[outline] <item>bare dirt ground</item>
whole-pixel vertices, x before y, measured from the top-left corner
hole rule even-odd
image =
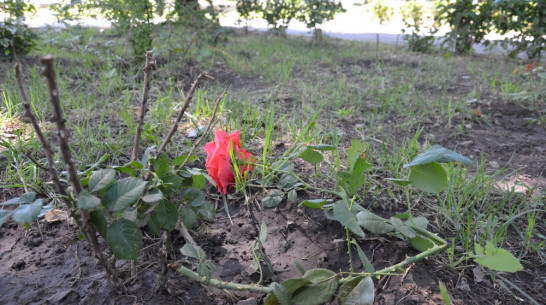
[[[168,274],[168,281],[166,290],[157,290],[158,267],[155,263],[159,241],[150,235],[140,255],[137,278],[131,278],[129,262],[118,263],[128,291],[121,293],[110,283],[85,244],[79,239],[76,227],[66,219],[54,222],[40,221],[32,224],[28,230],[10,220],[0,230],[0,298],[5,305],[42,304],[238,304],[261,304],[264,296],[256,294],[223,291],[198,284],[178,274],[175,269],[178,264],[191,265],[179,252],[184,240],[173,233],[169,261],[172,267]],[[342,229],[339,223],[326,219],[322,212],[306,209],[284,202],[274,209],[264,209],[259,204],[259,191],[250,189],[251,205],[244,206],[242,198],[230,197],[231,222],[224,211],[218,213],[214,222],[204,223],[191,233],[217,267],[213,277],[223,280],[245,283],[257,282],[260,275],[249,269],[253,259],[251,249],[262,222],[267,224],[269,232],[264,248],[273,266],[272,274],[264,264],[264,284],[298,276],[299,272],[294,263],[298,262],[306,268],[322,267],[337,271],[348,271],[348,257]],[[432,134],[438,144],[457,143],[457,151],[465,155],[476,156],[483,152],[491,170],[505,166],[519,170],[517,178],[543,190],[546,186],[546,131],[538,125],[528,123],[525,119],[533,115],[530,111],[503,100],[495,100],[481,106],[482,116],[468,122],[472,127],[463,134],[455,133],[453,127],[462,118],[454,118],[451,127],[444,122],[424,122],[424,134]],[[387,277],[375,281],[376,304],[442,304],[442,299],[438,286],[439,280],[445,284],[450,294],[453,304],[527,304],[527,300],[519,301],[487,276],[481,281],[477,281],[471,267],[453,270],[435,256],[410,266],[403,276]],[[393,264],[415,253],[408,245],[395,237],[369,235],[359,243],[376,268]],[[546,304],[546,265],[530,260],[523,271],[503,275],[541,304]],[[377,213],[388,215],[405,211],[403,206],[378,207]],[[359,120],[341,122],[348,138],[355,133],[354,126]],[[0,200],[4,201],[15,195],[12,190],[1,188]],[[317,198],[325,194],[302,194],[299,198]],[[537,225],[538,232],[546,236],[545,226]],[[210,201],[216,201],[211,188]],[[360,264],[356,263],[357,270],[362,270]]]

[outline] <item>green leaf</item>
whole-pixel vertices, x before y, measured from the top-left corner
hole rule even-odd
[[[88,185],[90,192],[100,191],[112,183],[115,179],[115,174],[116,174],[115,170],[111,169],[102,169],[104,170],[94,171],[91,176],[90,176]]]
[[[160,227],[170,231],[174,228],[178,220],[178,212],[174,204],[166,200],[161,200],[157,206],[155,211],[157,218],[158,223]]]
[[[451,162],[459,162],[465,164],[472,164],[472,161],[470,159],[455,152],[447,149],[439,145],[434,145],[421,154],[415,158],[409,164],[405,164],[404,168],[431,163],[432,162],[446,163]]]
[[[282,175],[277,184],[279,187],[286,191],[293,189],[303,184],[293,175],[295,174],[285,174],[283,175]]]
[[[364,268],[367,272],[372,273],[376,271],[366,255],[357,242],[353,239],[350,243],[356,246],[358,255]]]
[[[305,268],[298,262],[294,262],[294,263],[302,275],[305,274]]]
[[[171,166],[176,167],[178,167],[183,164],[187,156],[187,154],[184,154],[173,159],[171,163]],[[188,164],[196,160],[197,158],[197,156],[196,155],[192,155],[189,159],[187,164]]]
[[[316,145],[311,145],[307,147],[314,150],[325,151],[334,151],[336,148],[334,146],[325,144],[320,144]]]
[[[357,159],[353,167],[349,180],[349,189],[350,193],[355,194],[356,194],[358,190],[366,181],[362,176],[363,176],[363,171],[367,168],[371,167],[372,165],[368,163],[367,163],[365,159],[360,158],[358,159]]]
[[[162,200],[163,198],[163,194],[160,189],[154,188],[149,190],[141,197],[142,201],[148,204],[151,204],[156,203]]]
[[[367,230],[372,233],[378,234],[382,234],[393,231],[394,227],[388,223],[382,218],[368,211],[362,211],[358,213],[357,212],[356,217],[359,225]]]
[[[373,281],[370,276],[363,278],[356,278],[343,284],[338,295],[339,304],[343,305],[373,305],[374,297],[374,286]]]
[[[198,190],[202,190],[206,188],[206,177],[203,175],[192,175],[192,187]]]
[[[361,237],[365,237],[365,235],[358,223],[356,216],[350,211],[347,202],[341,200],[333,203],[333,210],[334,216],[342,225],[346,227],[352,232],[356,234]]]
[[[297,196],[298,198],[297,192],[294,188],[287,193],[287,198],[288,202],[293,203],[297,201]]]
[[[295,292],[299,289],[307,285],[312,284],[312,282],[304,278],[297,278],[295,279],[289,279],[282,282],[281,285],[287,289],[290,294],[292,294]],[[264,302],[264,305],[280,305],[279,301],[275,295],[275,294],[271,292],[267,296]]]
[[[138,215],[138,211],[136,207],[134,206],[130,207],[129,207],[122,212],[121,217],[122,218],[126,219],[133,222],[138,226],[137,221]]]
[[[280,190],[274,189],[268,192],[266,196],[261,201],[261,202],[264,207],[271,208],[275,207],[282,201],[284,196],[284,192]]]
[[[12,212],[10,211],[4,210],[0,210],[0,228],[6,220],[11,216]]]
[[[184,224],[187,228],[192,228],[195,223],[197,219],[196,216],[195,212],[191,208],[184,206],[180,206],[178,210],[178,215],[182,217],[182,220]]]
[[[415,235],[417,236],[413,238],[408,238],[408,242],[412,248],[413,248],[421,252],[423,252],[433,247],[434,247],[434,243],[427,239],[419,235]]]
[[[100,199],[93,195],[89,192],[85,190],[83,190],[79,193],[78,198],[78,204],[82,209],[87,210],[95,210],[100,209]]]
[[[367,144],[361,142],[357,140],[352,140],[352,144],[347,153],[347,160],[348,172],[353,172],[354,165],[355,165],[358,159],[360,159],[367,148]]]
[[[434,162],[425,164],[413,166],[410,173],[409,178],[413,186],[423,191],[433,193],[438,193],[444,190],[448,186],[448,182],[447,175],[443,167],[439,163]]]
[[[389,178],[384,179],[388,181],[389,181],[399,186],[401,186],[403,187],[411,184],[411,181],[403,179]]]
[[[96,211],[91,211],[90,214],[91,219],[95,227],[99,233],[103,238],[106,238],[107,230],[107,222],[104,216],[102,211],[98,210]]]
[[[170,161],[168,156],[167,153],[163,152],[159,157],[151,162],[154,166],[156,170],[154,170],[158,177],[162,179],[169,171],[170,169]]]
[[[158,220],[157,219],[157,215],[155,214],[149,219],[148,224],[148,226],[151,232],[152,233],[157,236],[159,236],[161,228]]]
[[[33,203],[35,198],[36,194],[35,192],[28,192],[24,194],[23,194],[19,197],[22,203],[29,203],[27,204]]]
[[[3,206],[14,205],[18,205],[22,203],[25,203],[20,197],[16,197],[6,201],[1,204]]]
[[[303,206],[314,209],[319,209],[325,205],[326,204],[332,201],[331,199],[315,199],[311,200],[306,200],[301,203]]]
[[[128,166],[141,170],[145,167],[139,162],[140,161],[134,160],[124,166]]]
[[[205,260],[206,259],[206,255],[203,249],[199,246],[195,247],[189,244],[185,244],[180,250],[182,254],[182,255],[198,259],[201,262]]]
[[[272,291],[275,296],[280,304],[281,305],[292,305],[291,294],[283,285],[273,282],[270,286],[272,289]]]
[[[475,244],[476,258],[473,260],[477,263],[483,266],[492,270],[504,272],[515,272],[523,270],[523,267],[518,259],[512,254],[508,251],[501,248],[497,248],[492,242],[486,242],[485,250],[480,244]]]
[[[209,221],[213,221],[215,217],[216,213],[215,206],[211,203],[209,201],[205,201],[198,209],[198,213],[204,217],[205,219]]]
[[[335,272],[325,269],[316,268],[318,269],[314,269],[308,270],[303,277],[311,282],[313,284],[302,287],[293,294],[292,301],[294,305],[317,305],[327,303],[332,297],[336,291],[339,283],[339,278]]]
[[[416,232],[410,226],[406,225],[403,221],[398,218],[394,217],[390,217],[390,219],[389,219],[391,223],[394,227],[396,231],[397,231],[403,235],[408,238],[415,238],[416,236]]]
[[[20,223],[30,223],[38,218],[38,214],[39,215],[42,208],[42,199],[37,199],[32,203],[28,204],[24,204],[13,210],[12,215],[13,220]]]
[[[118,211],[125,208],[140,198],[146,188],[147,182],[134,178],[130,177],[121,180],[112,185],[103,195],[103,203],[109,210],[114,211]]]
[[[316,151],[309,148],[308,148],[300,154],[299,157],[308,162],[314,165],[315,165],[323,161],[324,159],[323,155],[320,153]]]
[[[119,259],[136,260],[138,257],[139,252],[142,247],[142,234],[140,228],[135,223],[125,219],[119,219],[111,224],[108,228],[106,235],[106,240],[110,249]]]
[[[425,217],[416,217],[412,219],[409,219],[405,221],[406,225],[410,225],[408,226],[414,225],[422,229],[426,230],[429,222]]]

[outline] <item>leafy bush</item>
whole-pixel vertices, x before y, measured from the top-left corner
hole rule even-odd
[[[378,0],[380,1],[374,1],[371,5],[370,10],[378,20],[380,24],[382,24],[387,21],[388,21],[392,18],[393,14],[393,9],[382,1]]]
[[[461,54],[471,52],[473,44],[484,42],[484,36],[491,30],[492,24],[493,0],[484,0],[480,1],[466,0],[460,0],[452,1],[442,0],[438,6],[438,10],[437,21],[441,23],[447,23],[451,29],[447,34],[442,45],[448,44],[453,48],[455,52]],[[490,44],[486,40],[485,45]]]
[[[344,11],[341,3],[330,0],[290,0],[286,1],[282,0],[267,0],[263,1],[255,0],[237,0],[237,10],[241,17],[247,19],[251,19],[256,17],[260,17],[266,20],[273,31],[284,33],[290,22],[294,19],[300,20],[306,24],[308,28],[317,30],[319,25],[326,21],[333,19],[335,14]]]
[[[401,8],[402,15],[406,28],[412,30],[406,34],[406,29],[401,29],[404,34],[403,38],[408,44],[408,49],[412,51],[429,53],[432,49],[435,41],[435,39],[432,35],[437,32],[437,28],[431,28],[428,33],[424,33],[422,30],[424,18],[424,13],[423,4],[419,3],[416,1],[411,1]]]
[[[511,44],[514,48],[509,55],[516,55],[521,52],[526,52],[529,58],[540,58],[544,50],[544,46],[546,43],[546,1],[512,0],[501,0],[495,3],[496,13],[494,17],[494,25],[501,35],[510,32],[517,33],[512,37],[506,38],[505,42]]]
[[[23,22],[22,18],[15,19],[7,19],[0,23],[0,57],[13,57],[12,44],[16,54],[23,55],[28,53],[35,45],[35,40],[37,39],[37,35],[27,26]]]

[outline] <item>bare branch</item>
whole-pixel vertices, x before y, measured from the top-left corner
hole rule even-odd
[[[155,60],[153,57],[153,51],[146,51],[146,61],[145,65],[143,69],[144,73],[144,81],[140,112],[139,115],[137,128],[134,140],[131,160],[136,160],[138,155],[138,148],[140,144],[141,136],[143,128],[144,120],[145,115],[148,110],[147,108],[147,104],[150,87],[152,72],[153,71],[157,70],[157,65]]]
[[[158,155],[162,153],[165,149],[168,144],[169,144],[172,137],[178,128],[179,123],[181,120],[193,96],[195,90],[204,77],[214,79],[205,72],[199,73],[199,75],[191,86],[184,103],[169,133],[166,137],[163,143],[157,152]]]
[[[56,123],[59,146],[62,158],[66,165],[70,181],[74,189],[76,197],[84,189],[78,177],[76,168],[71,159],[71,154],[68,142],[68,132],[65,125],[66,121],[63,116],[60,103],[59,96],[54,67],[54,61],[52,55],[47,55],[39,60],[43,66],[41,74],[44,76],[48,87],[51,105],[53,109],[55,122]],[[117,284],[118,280],[114,267],[110,265],[106,259],[98,241],[96,231],[90,216],[89,211],[79,208],[82,224],[80,228],[90,245],[99,263],[104,269],[113,282]]]
[[[202,136],[201,137],[193,146],[183,163],[180,165],[179,170],[183,169],[184,167],[188,162],[190,158],[193,154],[195,150],[200,144],[206,136],[209,131],[214,123],[218,108],[221,101],[226,94],[229,88],[230,87],[226,87],[221,95],[217,99],[213,114],[209,123]]]
[[[61,183],[56,169],[52,150],[49,142],[43,133],[36,117],[33,113],[29,100],[24,87],[21,69],[21,65],[17,57],[15,56],[16,63],[15,64],[15,76],[19,91],[21,95],[23,106],[25,110],[23,116],[28,117],[37,136],[45,151],[48,164],[47,170],[49,173],[51,179],[60,195],[64,198],[63,200],[73,214],[74,206],[72,202],[66,199],[66,193],[65,189]]]

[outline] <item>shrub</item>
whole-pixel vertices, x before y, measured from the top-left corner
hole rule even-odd
[[[28,54],[35,45],[35,40],[37,39],[37,35],[27,26],[23,22],[22,18],[18,18],[16,19],[7,19],[0,23],[0,57],[14,57],[13,50],[14,49],[16,54],[21,55]]]
[[[540,58],[546,43],[546,1],[512,0],[501,0],[495,3],[496,13],[494,19],[494,26],[500,34],[505,34],[509,32],[517,33],[512,37],[505,39],[505,42],[511,44],[514,48],[509,55],[516,55],[521,52],[525,52],[530,59]]]
[[[447,34],[442,45],[448,44],[453,48],[455,52],[460,54],[472,52],[472,48],[473,44],[480,43],[484,40],[485,35],[491,30],[491,26],[493,9],[493,0],[483,0],[479,1],[467,0],[460,0],[452,1],[442,0],[438,5],[438,10],[437,21],[441,23],[447,23],[451,29]],[[490,44],[486,40],[485,45]]]
[[[402,15],[406,28],[411,30],[409,34],[404,34],[403,38],[408,44],[408,49],[417,52],[423,52],[427,53],[431,51],[434,45],[435,39],[432,35],[437,32],[437,28],[430,28],[429,33],[425,33],[421,30],[424,25],[424,13],[423,4],[421,4],[416,1],[411,1],[401,8]],[[406,29],[402,29],[402,33],[406,33]]]
[[[317,30],[319,25],[326,21],[333,19],[335,14],[344,11],[341,3],[330,0],[290,0],[286,1],[282,0],[267,0],[263,1],[255,0],[237,0],[237,10],[241,17],[247,19],[251,19],[256,17],[260,17],[266,20],[272,31],[284,33],[290,22],[294,19],[300,20],[306,24],[308,28]]]

